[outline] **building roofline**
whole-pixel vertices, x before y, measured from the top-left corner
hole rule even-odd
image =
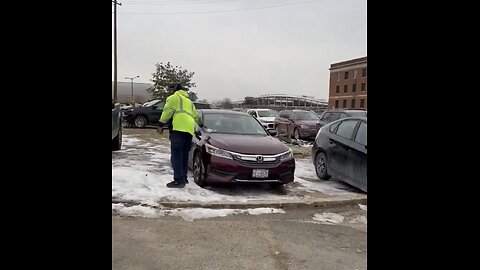
[[[355,65],[365,63],[367,63],[367,58],[366,56],[364,57],[358,58],[345,61],[334,63],[330,65],[330,70],[333,69]]]

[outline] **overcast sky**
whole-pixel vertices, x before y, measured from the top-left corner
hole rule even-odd
[[[169,62],[195,72],[193,79],[197,86],[194,90],[201,99],[217,100],[227,97],[237,101],[247,96],[256,96],[269,93],[306,95],[328,99],[329,71],[330,64],[359,57],[367,56],[366,24],[367,16],[366,0],[159,0],[140,1],[118,0],[123,4],[117,8],[118,44],[118,81],[125,81],[125,77],[141,76],[134,82],[150,82],[157,62]]]

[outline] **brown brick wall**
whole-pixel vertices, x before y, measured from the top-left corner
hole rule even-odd
[[[356,67],[339,71],[332,69],[330,74],[329,89],[329,103],[328,108],[333,109],[335,105],[335,101],[338,100],[339,109],[344,109],[343,105],[343,101],[346,100],[346,109],[367,109],[367,92],[368,90],[367,77],[362,77],[362,70],[368,68],[365,66],[363,67]],[[361,91],[362,87],[362,83],[365,83],[365,91]],[[364,99],[364,107],[361,107],[361,100]],[[354,83],[356,86],[356,90],[357,91],[353,92],[353,87]],[[345,72],[348,72],[348,79],[345,79]],[[357,73],[356,78],[353,79],[355,70]],[[352,107],[352,102],[353,98],[355,101],[354,107]],[[339,93],[336,93],[337,85],[339,89]],[[347,87],[347,92],[344,92],[345,86]],[[340,74],[340,80],[338,80],[338,74]],[[367,74],[368,76],[368,69]]]

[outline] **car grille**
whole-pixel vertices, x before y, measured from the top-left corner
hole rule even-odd
[[[266,165],[274,165],[279,163],[280,161],[278,156],[255,155],[240,155],[236,154],[238,155],[234,155],[234,159],[240,163],[246,165],[252,166],[259,167]],[[258,159],[258,157],[261,157],[261,160]]]

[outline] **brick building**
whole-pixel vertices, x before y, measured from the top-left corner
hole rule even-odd
[[[367,57],[364,57],[355,59],[332,64],[330,68],[329,96],[328,109],[367,109]]]

